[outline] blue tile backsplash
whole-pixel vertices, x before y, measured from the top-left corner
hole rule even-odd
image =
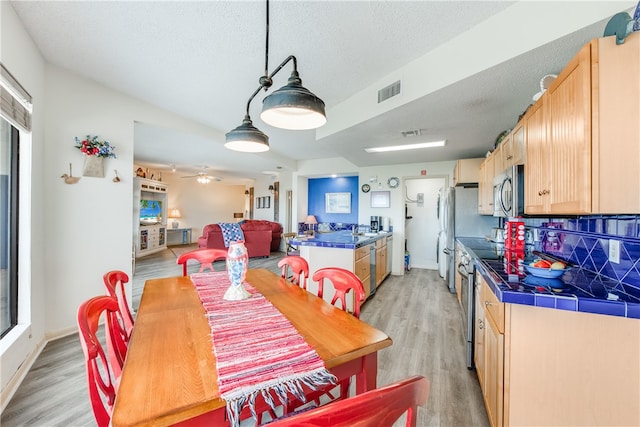
[[[536,250],[548,253],[608,278],[621,282],[623,286],[628,287],[632,294],[640,294],[640,215],[621,215],[617,216],[590,216],[566,218],[555,218],[542,220],[538,218],[528,218],[522,219],[529,228],[538,230],[538,239],[534,244]],[[610,240],[618,240],[620,247],[620,263],[609,262],[609,248]]]

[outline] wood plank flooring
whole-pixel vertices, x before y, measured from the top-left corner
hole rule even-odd
[[[375,297],[366,302],[362,308],[361,319],[390,335],[394,345],[379,352],[378,385],[384,385],[416,374],[426,376],[432,385],[426,408],[420,408],[418,415],[418,426],[475,426],[484,427],[489,425],[475,371],[466,370],[460,309],[456,298],[435,271],[414,268],[404,276],[389,276],[378,289]],[[95,426],[86,388],[85,367],[78,336],[74,334],[48,343],[0,418],[1,427],[34,426]],[[176,264],[176,255],[193,247],[175,247],[137,260],[132,282],[134,311],[138,307],[145,281],[150,278],[181,274],[181,267]],[[267,259],[250,259],[250,268],[267,268],[278,273],[277,262],[284,253],[274,253]]]

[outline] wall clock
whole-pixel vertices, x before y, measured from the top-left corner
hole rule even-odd
[[[389,188],[396,188],[398,187],[400,182],[398,178],[396,177],[393,177],[389,178],[387,183],[388,183]]]
[[[361,188],[362,192],[367,193],[370,191],[370,185],[368,184],[363,184]]]

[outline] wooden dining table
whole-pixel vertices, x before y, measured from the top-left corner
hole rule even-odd
[[[196,289],[189,277],[181,276],[146,280],[118,389],[111,422],[114,427],[137,426],[196,425],[226,425],[226,403],[220,396],[217,383],[216,359],[213,350],[210,327]],[[323,300],[266,269],[249,269],[245,280],[269,300],[291,323],[310,346],[314,348],[329,370],[339,379],[355,376],[355,394],[376,388],[377,366],[377,352],[392,345],[392,341],[386,334],[346,312],[329,304]]]

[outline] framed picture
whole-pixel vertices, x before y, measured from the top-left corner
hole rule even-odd
[[[390,191],[371,191],[371,207],[384,208],[390,208]]]
[[[325,193],[325,213],[351,213],[351,193],[347,192],[342,193]]]
[[[257,197],[256,200],[256,208],[258,209],[262,208],[262,197]]]
[[[267,196],[263,199],[265,199],[264,206],[262,207],[266,208],[270,208],[270,196]]]

